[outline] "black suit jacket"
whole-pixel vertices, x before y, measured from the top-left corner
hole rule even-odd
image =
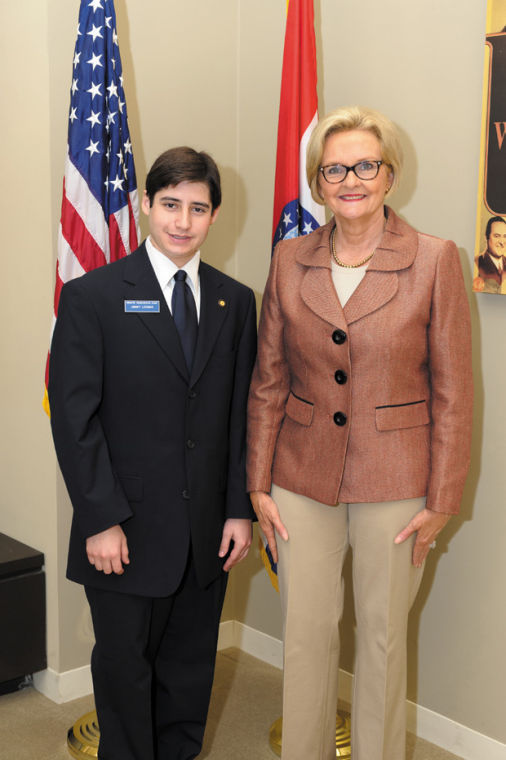
[[[204,263],[200,263],[201,312],[194,364],[190,378],[174,323],[143,245],[128,257],[68,282],[62,290],[50,355],[49,394],[53,435],[58,459],[74,509],[67,572],[70,580],[96,587],[149,596],[165,596],[176,590],[185,567],[191,540],[198,580],[202,587],[218,576],[224,562],[217,557],[225,519],[253,517],[245,485],[245,426],[247,393],[256,350],[255,300],[250,289]],[[119,522],[126,533],[131,560],[122,576],[99,573],[87,562],[85,539]],[[160,313],[126,313],[125,300],[159,301]]]
[[[499,272],[487,250],[477,258],[478,276],[487,281],[489,286],[493,283],[496,283],[498,291],[500,290],[506,269],[506,257],[503,256],[503,272]],[[485,282],[485,290],[487,286],[487,282]]]

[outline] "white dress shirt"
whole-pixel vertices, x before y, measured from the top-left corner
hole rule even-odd
[[[172,314],[172,305],[171,303],[174,284],[174,275],[180,269],[169,258],[155,247],[149,237],[145,241],[146,250],[150,261],[170,311]],[[182,268],[187,274],[187,282],[191,290],[195,300],[198,322],[200,317],[200,280],[199,275],[200,251],[197,251],[192,258]]]

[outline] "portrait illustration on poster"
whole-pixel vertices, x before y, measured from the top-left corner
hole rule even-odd
[[[486,29],[480,165],[473,286],[475,292],[506,295],[506,184],[504,180],[506,171],[506,0],[488,0]]]

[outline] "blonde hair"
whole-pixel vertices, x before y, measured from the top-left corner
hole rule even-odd
[[[361,130],[372,132],[378,139],[380,143],[382,160],[391,168],[393,175],[393,180],[388,192],[393,192],[398,185],[403,161],[402,149],[397,129],[391,121],[378,111],[360,106],[349,106],[336,109],[325,116],[317,125],[312,133],[307,147],[306,164],[306,170],[307,178],[313,199],[318,203],[323,203],[319,190],[319,171],[324,150],[326,140],[331,134],[342,131]]]

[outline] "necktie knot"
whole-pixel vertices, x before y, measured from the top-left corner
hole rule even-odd
[[[177,282],[185,281],[187,276],[186,270],[180,269],[174,274],[174,280]]]

